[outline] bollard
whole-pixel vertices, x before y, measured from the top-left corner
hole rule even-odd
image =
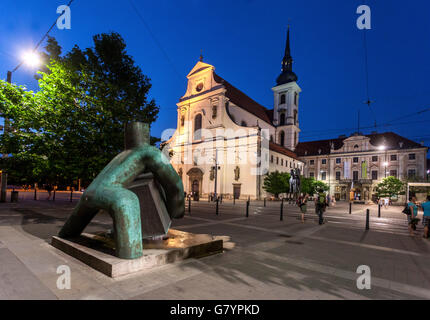
[[[381,206],[382,205],[378,204],[378,218],[381,218]]]
[[[37,198],[37,188],[35,185],[34,195],[34,199],[36,202]]]
[[[369,230],[370,228],[369,224],[370,214],[370,209],[367,209],[366,216],[366,230]]]
[[[234,196],[233,201],[233,205],[235,205],[235,202],[236,198]]]
[[[282,199],[281,204],[280,217],[280,221],[283,221],[283,211],[284,203],[284,199]]]
[[[249,215],[249,206],[250,204],[249,199],[246,203],[246,216],[248,219]]]
[[[189,197],[188,200],[188,212],[191,213],[191,197]]]
[[[266,207],[266,198],[264,198],[264,207]]]
[[[70,201],[71,203],[73,200],[73,188],[71,188]]]
[[[349,205],[349,214],[352,214],[352,202],[350,202]]]
[[[56,194],[56,188],[54,188],[53,193],[53,202],[55,202]]]
[[[216,202],[216,214],[218,217],[219,213],[219,197],[217,197]]]

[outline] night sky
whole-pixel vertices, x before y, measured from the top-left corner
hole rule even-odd
[[[186,76],[197,61],[202,49],[205,62],[215,65],[217,73],[262,105],[273,109],[272,88],[280,71],[285,43],[287,24],[291,21],[291,45],[295,71],[302,89],[299,111],[302,132],[301,141],[335,138],[342,134],[350,134],[357,131],[357,113],[361,109],[361,124],[363,133],[392,131],[430,146],[430,112],[418,114],[421,110],[430,108],[430,1],[420,1],[286,0],[282,1],[224,0],[214,1],[192,0],[175,1],[171,0],[145,1],[132,0],[145,22],[139,18],[129,1],[75,0],[72,6],[72,30],[53,29],[51,35],[56,38],[66,52],[77,43],[82,49],[92,45],[92,36],[98,33],[116,31],[123,36],[128,46],[128,52],[152,82],[151,95],[161,108],[158,121],[153,125],[152,134],[159,137],[164,129],[176,127],[176,103],[186,90]],[[5,79],[7,71],[18,65],[21,51],[34,47],[57,17],[56,7],[69,1],[34,0],[0,1],[0,78]],[[357,7],[366,2],[370,5],[372,12],[372,30],[367,30],[370,98],[375,101],[370,110],[363,102],[367,100],[365,80],[363,31],[356,28]],[[32,77],[32,70],[22,66],[13,76],[13,82],[37,91],[37,83]],[[375,118],[379,127],[374,129]]]

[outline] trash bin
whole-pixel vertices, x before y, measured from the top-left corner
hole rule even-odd
[[[12,204],[13,202],[17,203],[18,202],[18,198],[19,192],[17,191],[12,191],[11,194],[11,200]]]

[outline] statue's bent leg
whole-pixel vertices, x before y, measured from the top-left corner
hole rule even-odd
[[[117,188],[107,188],[101,191],[107,203],[107,207],[113,219],[116,248],[116,253],[119,258],[124,259],[135,259],[140,258],[143,254],[142,235],[140,211],[140,204],[137,195],[131,191],[123,188],[115,187]]]
[[[70,238],[77,237],[81,234],[97,213],[98,213],[99,209],[92,207],[87,204],[81,199],[74,211],[60,231],[59,237],[64,238]]]

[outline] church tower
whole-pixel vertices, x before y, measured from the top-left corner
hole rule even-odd
[[[297,83],[298,78],[292,69],[293,61],[290,48],[290,28],[288,27],[286,44],[284,57],[282,61],[282,72],[276,81],[277,85],[272,89],[274,93],[274,124],[277,128],[276,143],[294,151],[298,143],[300,130],[299,127],[298,112],[299,96],[301,89]]]

